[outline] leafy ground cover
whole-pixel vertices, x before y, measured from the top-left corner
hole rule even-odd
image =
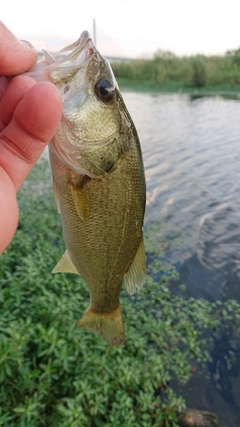
[[[42,159],[34,169],[20,191],[18,196],[21,213],[17,232],[11,244],[0,258],[0,425],[11,427],[38,427],[42,426],[83,427],[172,427],[177,426],[177,414],[185,407],[185,401],[170,388],[172,379],[185,383],[190,379],[192,363],[197,361],[204,363],[209,357],[203,332],[212,328],[218,329],[219,311],[223,309],[218,305],[218,317],[214,316],[215,305],[203,300],[187,299],[171,294],[168,287],[168,282],[177,279],[177,272],[172,266],[163,264],[163,250],[160,242],[155,242],[154,227],[146,231],[146,245],[149,261],[147,282],[142,292],[134,297],[130,297],[123,288],[121,295],[126,331],[126,342],[124,346],[114,347],[105,343],[100,336],[81,330],[75,330],[74,325],[88,305],[89,295],[85,282],[75,275],[65,274],[52,275],[51,271],[64,251],[62,238],[60,217],[57,213],[51,187],[49,163]],[[225,316],[232,318],[232,311],[225,307]],[[239,305],[234,304],[234,312],[240,317]],[[163,270],[160,279],[154,279],[159,269]]]

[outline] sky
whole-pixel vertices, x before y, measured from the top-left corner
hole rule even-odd
[[[1,2],[1,19],[17,37],[31,41],[39,49],[44,48],[52,51],[60,49],[75,41],[83,30],[87,30],[93,35],[93,18],[96,22],[97,47],[103,55],[122,57],[149,57],[158,50],[170,51],[178,55],[189,55],[198,53],[207,54],[223,54],[228,50],[238,49],[240,45],[240,0],[114,0],[13,0]]]

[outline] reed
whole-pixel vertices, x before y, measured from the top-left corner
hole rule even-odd
[[[171,90],[183,88],[187,89],[200,88],[212,88],[227,87],[227,90],[239,90],[240,80],[240,50],[227,52],[224,56],[210,56],[200,55],[179,57],[170,52],[157,51],[152,59],[141,59],[118,62],[114,62],[112,65],[114,73],[117,79],[128,84],[135,83],[141,83],[145,85],[150,83],[154,86],[154,90],[169,89]]]

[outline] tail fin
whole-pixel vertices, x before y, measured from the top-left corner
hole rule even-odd
[[[90,331],[97,332],[109,343],[113,345],[120,345],[124,343],[124,337],[125,339],[124,330],[124,326],[122,317],[121,304],[113,311],[109,313],[102,313],[93,311],[90,307],[86,310],[81,319],[76,323],[76,327],[84,328]]]

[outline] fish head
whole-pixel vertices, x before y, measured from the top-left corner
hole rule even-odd
[[[85,30],[76,42],[54,55],[48,54],[46,51],[43,61],[47,63],[45,71],[45,78],[53,82],[60,90],[63,102],[63,116],[56,134],[50,144],[50,149],[58,156],[59,160],[79,173],[83,173],[93,177],[104,177],[117,163],[122,147],[122,135],[123,122],[125,126],[130,119],[109,62],[100,54],[94,45],[89,33]]]

